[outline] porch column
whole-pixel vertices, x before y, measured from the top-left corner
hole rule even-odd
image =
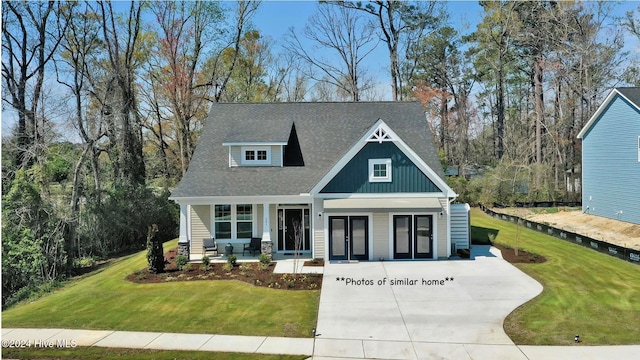
[[[263,206],[263,231],[261,243],[261,253],[268,254],[270,257],[272,254],[272,243],[270,235],[270,228],[271,230],[270,221],[270,203],[265,203],[261,206]]]
[[[188,204],[180,204],[180,222],[179,245],[179,254],[189,256],[189,251],[188,226]]]

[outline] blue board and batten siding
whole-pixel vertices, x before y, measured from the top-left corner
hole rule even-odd
[[[392,142],[372,143],[365,145],[338,173],[321,191],[321,193],[400,193],[404,192],[417,193],[434,193],[442,191]],[[369,182],[369,159],[391,159],[392,177],[392,182]]]
[[[640,224],[640,165],[638,149],[638,138],[640,134],[640,111],[617,94],[611,101],[591,127],[584,135],[582,144],[583,150],[583,212],[633,223]]]

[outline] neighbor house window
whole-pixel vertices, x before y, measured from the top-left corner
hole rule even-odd
[[[392,176],[391,159],[369,159],[369,182],[392,182]]]
[[[215,235],[215,239],[247,239],[253,237],[253,206],[249,204],[228,205],[215,205],[214,209]]]
[[[271,165],[271,148],[267,146],[263,147],[242,147],[242,165]]]

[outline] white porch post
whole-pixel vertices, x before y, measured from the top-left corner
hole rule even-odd
[[[272,256],[273,247],[270,234],[271,227],[270,224],[270,203],[263,203],[263,231],[261,243],[261,253],[266,254]]]
[[[188,224],[187,219],[188,209],[188,205],[184,204],[180,204],[180,227],[179,242],[184,243],[188,242]]]
[[[263,207],[263,228],[262,241],[271,241],[270,232],[270,204],[266,203],[262,205]]]
[[[190,251],[190,247],[188,235],[189,231],[188,216],[188,210],[189,208],[187,204],[180,204],[180,229],[178,247],[178,251],[179,255],[185,255],[189,259]]]

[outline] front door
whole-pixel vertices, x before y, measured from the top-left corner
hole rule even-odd
[[[329,219],[329,247],[330,249],[329,260],[369,260],[368,236],[368,216],[331,216]]]
[[[303,209],[297,208],[295,209],[278,209],[278,251],[290,252],[301,251],[310,251],[310,242],[309,209]]]
[[[432,215],[393,215],[393,224],[394,259],[410,259],[433,258],[433,219]]]

